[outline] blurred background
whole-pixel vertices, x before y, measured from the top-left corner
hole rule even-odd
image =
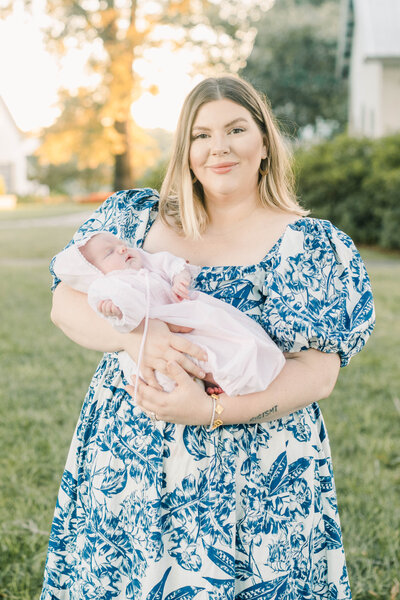
[[[400,321],[400,0],[103,0],[0,0],[0,411],[0,599],[31,600],[39,595],[50,526],[63,466],[87,385],[100,354],[74,346],[50,322],[49,259],[69,241],[76,227],[114,190],[146,186],[159,189],[165,172],[173,134],[184,97],[203,77],[228,72],[243,76],[268,97],[294,158],[298,196],[316,217],[327,218],[350,235],[358,245],[372,279],[377,305],[377,328],[365,351],[343,370],[333,396],[321,404],[331,439],[343,532],[354,599],[359,600],[400,600],[400,451],[398,441],[400,418],[400,374],[397,357]]]

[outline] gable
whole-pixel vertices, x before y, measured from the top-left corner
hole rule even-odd
[[[348,73],[354,30],[357,26],[361,43],[361,60],[385,60],[400,59],[400,0],[342,0],[341,9],[341,21],[339,35],[337,68],[339,76],[346,77]]]

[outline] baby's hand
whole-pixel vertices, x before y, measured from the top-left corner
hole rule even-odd
[[[189,287],[191,279],[189,272],[184,270],[179,273],[173,278],[172,290],[176,297],[178,301],[189,298]]]
[[[122,314],[121,310],[109,299],[105,300],[103,300],[99,302],[97,308],[100,313],[106,317],[115,317],[119,319],[121,319],[123,315]]]

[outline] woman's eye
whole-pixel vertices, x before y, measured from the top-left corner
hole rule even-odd
[[[239,127],[235,127],[237,128],[233,128],[230,132],[230,133],[234,133],[235,134],[244,132],[244,129]]]
[[[192,140],[203,139],[205,139],[209,136],[205,133],[200,133],[192,136]]]

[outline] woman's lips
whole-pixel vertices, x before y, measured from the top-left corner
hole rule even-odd
[[[214,172],[218,174],[222,174],[230,172],[238,163],[219,163],[221,164],[214,165],[210,165],[209,168]]]

